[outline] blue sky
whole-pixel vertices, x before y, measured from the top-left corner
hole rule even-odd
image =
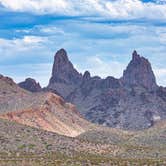
[[[0,73],[12,77],[17,83],[28,77],[34,78],[42,84],[42,86],[46,86],[50,77],[54,54],[58,49],[63,48],[67,50],[69,57],[77,69],[81,72],[88,70],[94,75],[98,75],[104,77],[111,75],[118,78],[122,76],[123,71],[131,59],[132,50],[136,49],[139,54],[149,59],[156,75],[158,84],[166,86],[166,0],[101,0],[49,0],[49,2],[46,0],[0,0]]]

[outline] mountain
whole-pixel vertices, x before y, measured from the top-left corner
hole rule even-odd
[[[164,109],[166,98],[166,88],[162,87],[154,87],[154,89],[148,88],[141,84],[128,84],[124,83],[123,78],[117,79],[110,77],[103,79],[99,77],[92,77],[87,70],[81,77],[81,81],[75,85],[76,89],[66,98],[70,100],[83,102],[85,99],[84,108],[101,104],[101,106],[95,115],[92,109],[92,117],[100,118],[100,123],[108,117],[98,117],[103,107],[107,116],[110,116],[109,111],[119,111],[121,117],[126,116],[127,121],[130,125],[141,124],[146,128],[146,121],[138,119],[148,117],[152,123],[150,128],[139,131],[125,131],[121,129],[107,127],[99,125],[94,125],[84,120],[74,105],[65,102],[64,98],[52,93],[59,91],[53,89],[49,92],[43,91],[33,93],[19,87],[11,78],[0,75],[0,151],[0,165],[8,166],[9,165],[38,165],[42,166],[49,165],[133,165],[165,165],[166,161],[166,139],[165,135],[166,131],[166,120],[159,120],[164,118],[165,114]],[[116,100],[122,102],[117,106]],[[118,120],[118,115],[116,115],[114,121]],[[141,114],[146,110],[147,114]],[[112,120],[106,122],[111,124]],[[131,119],[133,115],[134,120]],[[121,123],[125,124],[123,120]],[[163,107],[163,113],[161,110]]]
[[[66,98],[76,87],[76,85],[78,85],[81,83],[82,75],[79,73],[77,71],[73,66],[71,62],[69,60],[67,56],[67,52],[63,49],[60,49],[56,54],[54,60],[54,62],[52,72],[52,76],[49,82],[48,89],[51,90],[53,89],[54,90],[58,89],[58,93],[62,95],[62,97]]]
[[[128,87],[135,86],[140,86],[144,87],[148,90],[152,90],[153,92],[157,86],[155,77],[151,67],[151,65],[148,60],[143,57],[141,57],[135,50],[132,55],[132,59],[127,68],[124,72],[122,80],[123,80],[124,84],[130,86]]]
[[[39,83],[37,83],[35,79],[29,78],[28,77],[25,81],[21,82],[18,84],[20,87],[32,92],[38,92],[42,90],[42,89]]]
[[[12,79],[1,75],[0,78],[0,118],[9,120],[26,125],[34,127],[64,135],[73,137],[78,135],[86,130],[90,125],[90,123],[83,119],[76,109],[74,105],[67,103],[60,97],[50,92],[46,92],[32,93],[21,88],[15,83],[14,83]]]
[[[49,83],[48,88],[54,90],[67,101],[72,103],[76,105],[80,113],[88,120],[94,123],[100,124],[111,127],[134,130],[138,130],[151,127],[158,121],[166,118],[166,91],[164,87],[160,87],[156,84],[156,80],[150,63],[145,57],[141,57],[135,50],[132,55],[132,59],[124,72],[122,77],[119,79],[109,76],[107,78],[103,79],[97,76],[92,77],[88,71],[87,71],[82,75],[73,67],[72,63],[68,59],[66,51],[62,49],[56,53],[54,60],[54,64],[52,72],[52,76]]]

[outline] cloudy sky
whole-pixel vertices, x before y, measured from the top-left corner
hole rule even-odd
[[[0,0],[0,73],[11,77],[17,82],[21,81],[28,77],[34,78],[44,86],[46,86],[50,77],[54,54],[59,49],[64,47],[67,51],[70,59],[78,70],[81,72],[88,70],[94,75],[98,75],[104,77],[111,75],[118,78],[122,76],[123,71],[126,67],[131,58],[132,51],[136,49],[139,54],[149,59],[156,75],[158,84],[166,87],[166,0],[80,0]]]

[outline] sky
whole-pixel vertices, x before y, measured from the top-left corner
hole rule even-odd
[[[113,76],[119,79],[122,75],[124,70],[131,59],[132,52],[135,50],[142,56],[149,59],[157,79],[158,85],[166,86],[166,0],[79,0],[0,0],[0,74],[12,77],[17,82],[23,81],[28,77],[35,78],[43,86],[47,86],[51,73],[54,56],[57,50],[64,48],[68,53],[69,58],[72,62],[78,71],[82,73],[86,70],[90,71],[92,75],[98,75],[104,78],[108,76]]]

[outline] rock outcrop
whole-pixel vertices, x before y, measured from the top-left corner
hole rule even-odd
[[[37,83],[35,79],[29,78],[28,78],[24,81],[19,83],[18,85],[22,88],[27,90],[31,92],[40,92],[42,89],[39,83]]]
[[[82,79],[82,75],[79,73],[77,71],[73,66],[71,62],[70,62],[68,58],[67,53],[64,49],[60,49],[56,54],[54,58],[54,63],[52,71],[52,76],[49,82],[48,89],[53,90],[51,89],[55,90],[58,89],[59,94],[61,94],[61,96],[65,98],[74,90],[76,86],[80,84]]]
[[[166,119],[166,100],[165,89],[157,86],[154,74],[152,70],[151,65],[147,59],[141,56],[135,51],[133,52],[132,59],[120,80],[110,76],[104,79],[97,76],[92,77],[87,70],[83,75],[79,74],[68,59],[66,51],[61,50],[56,53],[52,77],[47,89],[52,88],[59,94],[64,97],[64,99],[76,105],[81,114],[87,119],[95,123],[118,128],[137,130],[151,127],[157,121],[162,119]]]
[[[132,55],[132,59],[127,68],[124,72],[122,80],[123,80],[125,86],[126,85],[130,87],[133,86],[140,86],[144,87],[149,90],[155,90],[155,89],[157,86],[155,77],[151,67],[151,65],[148,60],[143,57],[141,57],[135,50]]]

